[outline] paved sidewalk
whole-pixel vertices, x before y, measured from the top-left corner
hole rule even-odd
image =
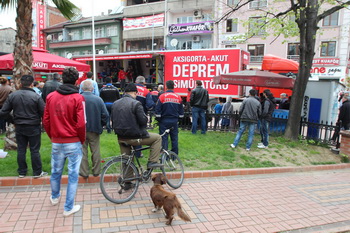
[[[158,232],[263,232],[337,232],[350,230],[350,169],[319,171],[299,173],[289,173],[237,176],[186,179],[184,184],[179,190],[170,190],[177,194],[185,210],[192,219],[192,223],[185,223],[176,216],[172,226],[166,226],[163,212],[155,213],[150,212],[153,207],[149,195],[151,184],[143,184],[133,200],[120,206],[107,201],[100,192],[98,184],[81,184],[77,193],[76,203],[82,205],[82,210],[73,216],[64,218],[62,214],[65,195],[65,190],[60,204],[52,207],[49,200],[50,190],[49,185],[0,187],[0,232],[145,232],[149,233]]]

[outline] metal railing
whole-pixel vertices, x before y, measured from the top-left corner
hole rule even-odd
[[[324,144],[336,146],[339,149],[339,139],[340,125],[321,121],[320,123],[307,121],[307,119],[301,119],[299,134],[301,139],[310,140]],[[235,132],[239,130],[239,126],[240,118],[237,110],[232,114],[222,114],[208,113],[206,114],[207,128],[208,131],[231,132]],[[288,119],[287,120],[288,116],[284,114],[274,114],[272,120],[269,125],[270,129],[270,134],[276,136],[283,135],[285,131]],[[179,128],[183,130],[191,130],[192,126],[192,116],[191,112],[185,112],[184,116],[185,117],[179,120]],[[148,124],[148,128],[154,128],[156,125],[155,117],[153,116]],[[228,119],[225,123],[223,125],[223,119]],[[259,132],[259,122],[256,131]],[[200,127],[200,123],[198,123],[198,127]]]

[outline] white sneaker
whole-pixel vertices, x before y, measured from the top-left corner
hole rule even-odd
[[[32,177],[35,179],[48,175],[48,173],[43,171],[42,171],[40,175],[36,175]]]
[[[258,143],[258,146],[262,146],[264,144],[262,143]]]
[[[66,217],[71,215],[79,211],[81,207],[80,205],[74,205],[72,209],[69,211],[65,211],[63,212],[63,216]]]
[[[246,151],[250,151],[249,147],[248,149],[247,147]]]
[[[237,147],[233,145],[235,144],[230,144],[230,147],[234,149],[235,148]]]
[[[268,149],[268,146],[260,145],[256,146],[261,149]]]
[[[50,196],[50,200],[52,205],[54,206],[58,204],[59,203],[59,199],[61,198],[57,197],[59,198],[52,198],[52,196]]]

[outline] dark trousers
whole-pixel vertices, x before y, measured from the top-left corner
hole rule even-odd
[[[167,134],[163,136],[162,137],[162,148],[166,150],[168,150],[168,136],[170,135],[172,149],[170,150],[172,151],[177,154],[178,154],[178,120],[176,119],[172,119],[162,118],[160,122],[159,123],[159,134],[163,134],[164,133],[166,129],[172,128],[169,133],[169,135]]]
[[[111,132],[112,129],[110,120],[112,105],[114,104],[107,103],[109,104],[105,103],[105,105],[109,114],[108,118],[107,116],[107,121],[106,126],[108,133]]]
[[[15,128],[17,144],[17,151],[18,173],[21,175],[26,175],[28,169],[26,161],[26,150],[29,143],[30,150],[32,167],[34,176],[41,174],[42,170],[42,164],[40,156],[41,136],[41,125],[16,125]]]

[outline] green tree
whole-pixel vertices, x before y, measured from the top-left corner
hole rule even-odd
[[[13,76],[17,90],[18,89],[20,77],[24,75],[34,75],[32,68],[33,57],[32,52],[32,31],[33,27],[32,14],[32,0],[0,0],[0,10],[12,9],[16,9],[17,16],[16,19],[16,25],[17,29],[16,31],[15,46],[13,54],[14,59]],[[79,12],[79,9],[72,3],[68,0],[52,0],[52,1],[63,15],[67,18],[70,19]],[[5,150],[16,149],[17,145],[15,141],[15,137],[14,128],[11,123],[6,133],[5,144]]]
[[[16,21],[17,32],[15,40],[15,48],[13,53],[14,57],[14,62],[13,75],[17,88],[18,86],[19,80],[22,75],[30,74],[33,75],[32,66],[33,59],[32,52],[32,31],[33,27],[32,14],[32,0],[0,0],[0,10],[12,9],[16,9],[17,16]],[[68,0],[51,0],[59,10],[67,19],[71,19],[79,10],[75,5]]]
[[[301,114],[303,104],[303,100],[310,73],[315,52],[315,42],[316,34],[319,28],[318,23],[326,17],[350,5],[350,1],[332,0],[290,0],[286,2],[286,11],[274,13],[271,7],[268,11],[260,10],[265,20],[258,22],[255,28],[273,28],[273,34],[277,36],[282,35],[288,37],[298,35],[300,43],[299,60],[299,67],[298,74],[293,91],[292,100],[293,105],[290,106],[289,117],[285,133],[285,137],[294,140],[298,140]],[[244,6],[253,1],[254,0],[248,0],[246,1],[238,1],[238,4],[233,6],[218,19],[217,23],[227,19],[229,17]],[[251,29],[245,37],[245,38],[249,38],[257,32]],[[295,22],[291,23],[289,16],[295,16]],[[328,4],[327,7],[321,7],[322,4]],[[295,28],[292,27],[294,23]],[[273,4],[268,5],[273,6]]]

